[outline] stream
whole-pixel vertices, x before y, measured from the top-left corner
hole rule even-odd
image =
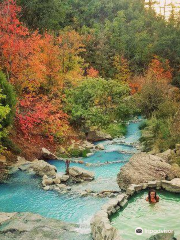
[[[101,142],[104,146],[105,150],[95,152],[91,157],[81,159],[88,164],[84,165],[75,163],[71,163],[70,167],[73,166],[78,166],[94,172],[95,174],[95,180],[91,182],[74,185],[69,193],[63,194],[53,191],[44,191],[41,186],[41,179],[33,174],[28,174],[25,172],[19,171],[13,174],[8,181],[9,182],[0,185],[0,212],[28,212],[37,213],[45,217],[50,218],[59,219],[66,222],[76,223],[80,224],[79,232],[86,233],[90,233],[90,221],[95,212],[99,210],[103,204],[107,202],[110,199],[108,197],[104,198],[90,196],[82,197],[78,193],[86,189],[97,191],[111,190],[120,191],[116,181],[117,174],[122,166],[128,161],[133,154],[139,151],[136,147],[140,136],[139,126],[141,123],[141,117],[138,122],[130,122],[127,128],[127,133],[125,137]],[[52,160],[48,163],[55,165],[57,168],[58,172],[65,172],[65,166],[64,162],[56,160]],[[93,165],[88,165],[89,162]]]

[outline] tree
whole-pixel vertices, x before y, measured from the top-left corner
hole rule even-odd
[[[107,126],[115,120],[119,120],[119,116],[117,111],[123,104],[123,99],[129,95],[129,89],[126,84],[118,83],[112,80],[107,81],[107,80],[100,78],[92,79],[94,78],[90,78],[85,81],[83,81],[80,85],[73,89],[67,92],[67,103],[66,110],[69,116],[71,116],[70,121],[76,126],[81,126],[85,125],[89,127],[96,126],[100,127]]]
[[[61,0],[31,0],[32,1],[26,0],[17,0],[18,4],[23,7],[22,8],[21,15],[21,19],[30,29],[35,30],[39,29],[42,33],[43,32],[47,30],[52,30],[56,32],[56,33],[65,26],[68,22],[66,17],[67,11],[71,10],[69,5],[68,7],[67,1]]]

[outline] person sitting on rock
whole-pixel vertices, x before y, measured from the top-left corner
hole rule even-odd
[[[149,203],[154,203],[159,202],[159,196],[157,195],[155,190],[153,189],[151,189],[150,191],[149,189],[148,196],[146,199],[146,201],[149,201]]]

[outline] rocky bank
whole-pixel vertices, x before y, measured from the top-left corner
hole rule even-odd
[[[150,181],[159,180],[172,180],[172,179],[180,177],[180,169],[177,165],[175,169],[175,167],[169,163],[169,159],[168,152],[159,154],[160,155],[152,155],[147,153],[141,152],[143,153],[134,154],[129,161],[129,162],[124,165],[121,169],[117,177],[117,182],[120,188],[123,189],[127,189],[127,187],[131,184],[138,184]]]
[[[45,218],[37,214],[27,213],[0,213],[0,240],[39,240],[63,240],[67,239],[76,240],[74,239],[81,240],[90,240],[92,239],[90,234],[83,234],[78,232],[79,225],[75,224],[66,223],[59,220]]]

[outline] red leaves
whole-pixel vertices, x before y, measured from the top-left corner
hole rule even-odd
[[[151,75],[150,76],[155,78],[156,80],[160,81],[162,80],[167,82],[171,82],[172,78],[172,70],[169,65],[169,62],[166,58],[164,61],[160,61],[160,60],[158,56],[154,56],[154,59],[152,59],[151,63],[150,63],[148,68],[147,75]]]
[[[95,78],[99,76],[99,71],[98,71],[92,67],[90,67],[87,71],[88,78],[89,77]]]
[[[18,124],[21,130],[26,138],[29,138],[32,133],[40,134],[43,133],[52,139],[54,139],[54,136],[59,136],[65,133],[68,129],[68,115],[58,108],[59,105],[60,107],[60,101],[58,100],[52,102],[48,97],[43,96],[35,97],[28,95],[27,95],[25,99],[21,100],[19,103],[19,107],[16,115],[18,120]]]

